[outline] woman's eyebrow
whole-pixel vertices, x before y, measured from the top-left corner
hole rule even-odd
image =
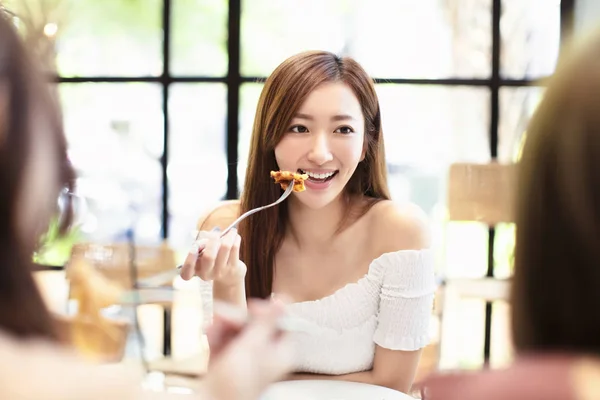
[[[331,117],[331,121],[353,121],[356,119],[355,118],[348,114],[338,114]],[[302,113],[297,113],[294,117],[294,119],[302,119],[310,121],[314,121],[314,117],[308,114]]]

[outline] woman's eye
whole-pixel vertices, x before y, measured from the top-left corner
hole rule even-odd
[[[304,133],[308,132],[308,130],[305,126],[299,125],[295,125],[290,128],[291,133],[292,132],[297,133]]]
[[[338,128],[335,130],[335,133],[349,134],[354,132],[354,131],[351,127],[347,126],[343,126]]]

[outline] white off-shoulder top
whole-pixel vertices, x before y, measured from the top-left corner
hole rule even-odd
[[[297,351],[296,372],[304,372],[335,375],[370,370],[373,365],[375,345],[394,350],[413,351],[425,347],[429,342],[429,324],[432,313],[435,286],[433,254],[430,249],[420,250],[405,250],[383,254],[371,262],[367,274],[357,282],[349,284],[330,295],[319,300],[295,303],[288,306],[290,314],[302,318],[315,328],[308,333],[298,333],[293,336]]]

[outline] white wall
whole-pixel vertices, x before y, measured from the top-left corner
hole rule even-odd
[[[589,30],[591,27],[600,25],[600,0],[575,0],[575,30],[579,32]]]

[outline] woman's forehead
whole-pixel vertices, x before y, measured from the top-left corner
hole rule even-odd
[[[321,85],[311,92],[300,106],[297,113],[298,114],[315,118],[321,117],[350,116],[355,119],[362,117],[362,109],[359,101],[352,89],[344,83],[340,82],[330,83]]]

